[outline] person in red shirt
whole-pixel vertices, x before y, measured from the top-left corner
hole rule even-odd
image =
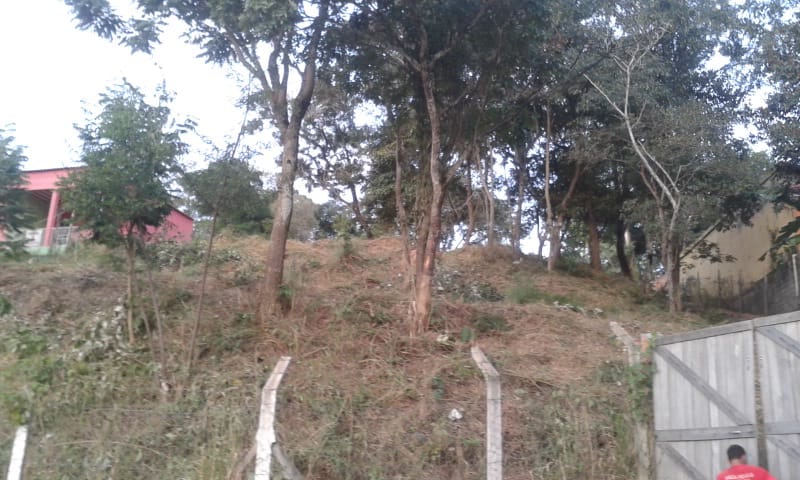
[[[733,444],[727,450],[727,454],[731,467],[721,473],[717,476],[717,480],[776,480],[768,471],[757,466],[752,466],[747,464],[746,452],[742,446]]]

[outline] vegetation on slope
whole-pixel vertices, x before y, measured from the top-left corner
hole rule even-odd
[[[156,377],[154,350],[140,316],[140,344],[128,345],[124,331],[125,278],[119,253],[88,246],[64,256],[4,264],[0,272],[0,298],[7,299],[14,311],[0,317],[0,464],[6,465],[14,423],[27,422],[31,429],[25,479],[230,479],[253,442],[261,387],[280,354],[294,357],[280,392],[278,435],[306,479],[478,479],[484,474],[484,383],[469,355],[469,346],[476,341],[496,365],[503,379],[505,468],[506,479],[630,478],[634,469],[630,429],[633,415],[646,412],[644,387],[637,382],[637,398],[626,395],[629,383],[640,378],[623,367],[621,350],[611,341],[608,320],[621,321],[632,333],[692,328],[698,318],[670,316],[623,279],[545,272],[540,261],[531,257],[513,263],[510,249],[471,247],[443,255],[438,271],[432,334],[410,341],[406,324],[409,296],[403,285],[399,239],[353,240],[351,255],[343,256],[340,243],[329,241],[307,244],[290,243],[283,315],[262,326],[255,311],[267,242],[254,238],[222,238],[214,254],[195,374],[188,378],[183,370],[201,269],[197,246],[156,246],[159,269],[153,274],[164,323],[165,370]],[[447,419],[453,408],[464,413],[461,421]],[[140,307],[152,318],[150,300]],[[155,379],[166,378],[168,391]]]

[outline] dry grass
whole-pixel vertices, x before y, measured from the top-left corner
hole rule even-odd
[[[38,411],[26,479],[53,478],[52,460],[79,462],[87,475],[62,478],[100,478],[107,462],[117,478],[222,478],[250,444],[256,423],[259,389],[280,354],[294,357],[281,391],[279,434],[306,479],[478,479],[482,475],[484,402],[482,377],[470,360],[469,349],[473,337],[499,369],[504,381],[505,476],[507,480],[566,478],[625,478],[629,461],[624,430],[617,424],[627,408],[623,387],[616,384],[621,351],[610,339],[608,320],[617,320],[634,333],[649,331],[669,332],[693,327],[700,321],[692,316],[670,317],[618,278],[577,278],[560,273],[546,274],[538,260],[527,258],[515,265],[510,250],[470,247],[442,255],[440,270],[461,272],[458,278],[483,282],[506,294],[520,283],[573,300],[586,309],[602,308],[603,316],[584,314],[544,303],[464,302],[445,288],[435,297],[434,333],[418,340],[406,338],[409,294],[402,287],[402,245],[398,239],[354,240],[356,256],[341,260],[337,242],[289,243],[285,276],[292,293],[290,312],[261,325],[256,319],[259,271],[269,244],[258,238],[221,237],[215,249],[241,252],[241,259],[215,265],[209,280],[206,311],[201,327],[197,373],[189,384],[180,374],[199,282],[197,265],[157,272],[156,280],[165,315],[170,371],[180,398],[159,404],[149,374],[134,367],[150,361],[146,349],[105,376],[114,393],[77,407],[55,391],[43,395],[53,410],[69,405],[74,414],[57,419]],[[124,291],[124,275],[90,261],[65,258],[59,262],[7,265],[0,269],[0,293],[11,299],[20,317],[33,320],[47,315],[66,331],[95,311],[111,308]],[[479,332],[474,321],[483,317],[502,320],[508,329]],[[455,423],[446,418],[453,407],[463,412],[464,419]],[[435,342],[436,334],[447,332],[453,340],[445,345]]]

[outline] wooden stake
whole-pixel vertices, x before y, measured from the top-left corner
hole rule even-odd
[[[258,430],[256,436],[256,452],[255,475],[254,480],[270,480],[272,451],[276,438],[274,424],[278,387],[291,361],[291,357],[282,356],[276,365],[262,391]]]
[[[503,476],[502,471],[502,400],[500,378],[498,373],[478,346],[472,346],[471,353],[473,359],[483,373],[487,386],[487,435],[486,444],[487,480],[502,480]]]
[[[22,473],[24,462],[25,451],[28,431],[27,426],[22,425],[17,429],[13,445],[9,466],[7,480],[20,480],[22,477]]]

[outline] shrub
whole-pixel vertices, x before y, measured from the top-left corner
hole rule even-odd
[[[511,329],[505,318],[501,317],[502,316],[486,313],[479,313],[470,321],[475,330],[480,333],[486,333],[496,331],[507,331]]]
[[[543,303],[551,304],[556,303],[577,307],[581,307],[581,302],[569,297],[562,295],[556,295],[541,291],[531,284],[519,280],[509,293],[508,297],[515,303],[520,304]]]
[[[10,301],[4,296],[0,295],[0,316],[11,314],[13,311],[13,307]]]

